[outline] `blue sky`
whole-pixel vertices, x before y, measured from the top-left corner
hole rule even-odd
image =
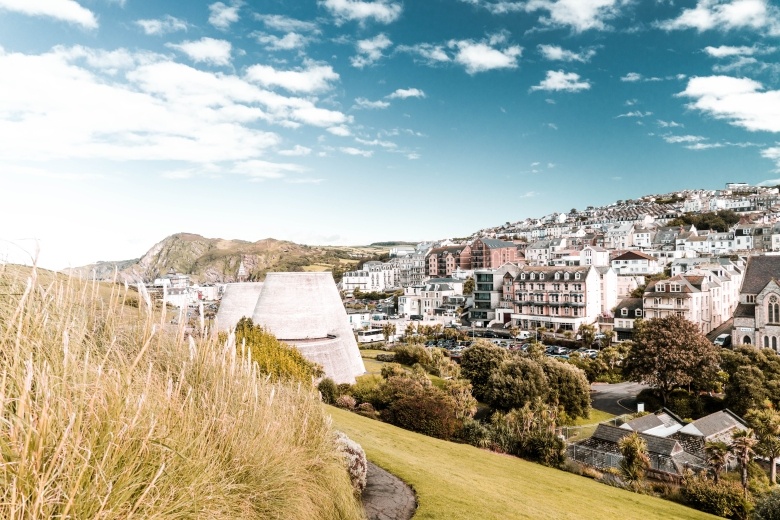
[[[0,256],[18,262],[38,252],[40,265],[53,268],[137,257],[168,234],[183,231],[214,237],[254,240],[271,237],[310,244],[362,244],[374,241],[435,239],[468,235],[476,229],[545,214],[685,188],[721,188],[727,181],[780,184],[780,7],[766,0],[318,0],[282,1],[0,0],[0,169],[2,197]]]

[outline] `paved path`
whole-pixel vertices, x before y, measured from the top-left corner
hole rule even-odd
[[[415,494],[412,489],[397,477],[368,461],[367,483],[362,495],[363,503],[368,520],[410,520],[414,514],[417,506]]]
[[[624,382],[626,383],[608,384],[595,383],[591,385],[591,395],[593,408],[617,415],[636,412],[636,395],[648,386],[633,382]]]

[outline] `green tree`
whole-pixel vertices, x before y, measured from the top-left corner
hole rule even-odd
[[[581,324],[578,330],[582,345],[587,348],[591,348],[591,346],[594,342],[596,333],[596,327],[592,324]]]
[[[758,454],[768,458],[770,462],[770,480],[772,485],[776,485],[776,460],[780,455],[780,413],[776,410],[770,407],[766,407],[763,409],[751,409],[744,417],[753,430],[757,439],[755,450]]]
[[[775,489],[764,496],[757,502],[756,507],[753,513],[753,518],[756,520],[780,520],[780,489]]]
[[[731,455],[729,447],[726,443],[718,441],[708,441],[705,446],[705,458],[708,469],[712,473],[714,481],[717,485],[721,473],[726,467],[730,459]]]
[[[638,432],[634,432],[622,438],[618,443],[618,447],[622,456],[620,463],[620,467],[621,473],[626,482],[633,486],[639,486],[644,480],[645,474],[650,462],[647,450],[647,445],[643,438],[639,436]]]
[[[590,386],[584,371],[570,364],[551,358],[546,358],[542,365],[548,384],[549,391],[548,400],[550,404],[560,406],[570,418],[588,417],[590,412]]]
[[[498,368],[501,364],[509,355],[506,350],[496,346],[485,340],[477,339],[472,346],[464,351],[461,358],[461,372],[462,376],[469,380],[473,387],[474,396],[481,401],[488,401],[491,393],[491,388],[488,383],[489,378],[491,373]]]
[[[655,318],[641,323],[635,334],[635,342],[625,361],[624,373],[636,380],[650,385],[658,390],[665,405],[672,390],[679,387],[705,388],[715,380],[717,373],[718,349],[698,330],[697,326],[681,316],[672,315],[664,318]]]
[[[475,282],[473,277],[469,277],[464,281],[463,288],[463,294],[465,295],[469,295],[473,294],[475,286]]]
[[[381,328],[383,336],[386,342],[388,342],[389,338],[395,334],[396,330],[396,325],[392,323],[384,323]]]
[[[491,371],[487,381],[488,391],[488,403],[495,408],[506,410],[522,407],[537,398],[547,403],[549,383],[540,364],[526,357],[513,356],[504,360],[498,368]]]
[[[731,452],[733,453],[740,467],[741,473],[741,482],[745,498],[747,498],[748,488],[748,467],[754,454],[754,448],[757,442],[751,429],[736,431],[732,437],[732,441],[729,447]]]

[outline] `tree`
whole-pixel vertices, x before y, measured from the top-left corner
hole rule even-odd
[[[776,460],[780,455],[780,412],[770,407],[762,409],[752,409],[744,417],[753,430],[757,439],[755,450],[758,454],[768,458],[770,462],[770,480],[773,486],[776,484]]]
[[[504,349],[500,348],[485,340],[480,339],[475,341],[472,346],[464,351],[461,358],[461,370],[462,376],[469,380],[473,387],[473,392],[475,397],[480,400],[485,401],[489,400],[490,390],[488,379],[491,373],[498,368],[507,357],[509,353]]]
[[[590,385],[584,371],[570,364],[551,358],[546,358],[543,362],[542,367],[547,378],[549,391],[548,403],[560,406],[569,417],[588,417],[590,410]]]
[[[578,330],[578,333],[581,339],[582,343],[586,348],[591,348],[591,346],[594,342],[596,333],[596,327],[592,324],[581,324]]]
[[[394,335],[396,331],[396,325],[392,323],[384,323],[381,328],[383,336],[386,343],[390,337]]]
[[[623,478],[630,484],[635,486],[641,484],[644,479],[646,470],[650,466],[650,462],[647,450],[647,445],[644,439],[639,436],[638,432],[634,432],[619,440],[618,447],[623,457],[620,462],[620,468]]]
[[[753,435],[753,429],[736,431],[732,437],[732,441],[730,445],[730,450],[736,458],[741,470],[741,482],[745,498],[747,498],[748,488],[748,466],[752,459],[754,452],[754,448],[757,442]]]
[[[731,456],[728,445],[726,443],[718,441],[708,441],[705,446],[705,458],[709,471],[712,473],[715,484],[719,482],[720,473],[725,469]]]
[[[463,294],[465,295],[469,295],[473,294],[475,286],[475,282],[473,277],[469,277],[464,281],[463,288]]]
[[[652,386],[660,392],[664,406],[672,389],[685,386],[703,388],[715,380],[717,371],[718,349],[708,341],[706,337],[700,333],[696,325],[680,316],[673,315],[663,318],[655,318],[641,323],[635,334],[635,343],[626,359],[624,371],[629,377]]]
[[[529,358],[516,356],[504,360],[499,367],[491,372],[487,381],[488,392],[487,396],[489,404],[495,408],[506,410],[521,407],[537,398],[546,402],[549,394],[549,382],[540,364]]]

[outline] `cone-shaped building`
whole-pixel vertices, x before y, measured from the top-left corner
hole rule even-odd
[[[234,329],[239,320],[243,317],[251,318],[263,287],[263,283],[246,282],[248,283],[232,283],[226,285],[216,317],[216,322],[217,330],[222,331],[228,331]]]
[[[337,288],[330,272],[313,273],[268,273],[264,283],[235,283],[226,285],[217,316],[217,330],[222,331],[232,330],[242,317],[251,317],[255,324],[263,326],[280,340],[299,349],[306,358],[321,365],[326,375],[338,383],[354,383],[356,376],[365,373],[365,368]]]
[[[356,376],[365,373],[365,368],[337,288],[331,274],[327,272],[303,272],[299,273],[268,273],[252,316],[254,323],[266,327],[280,340],[297,347],[306,358],[323,366],[326,375],[338,383],[354,383]]]

